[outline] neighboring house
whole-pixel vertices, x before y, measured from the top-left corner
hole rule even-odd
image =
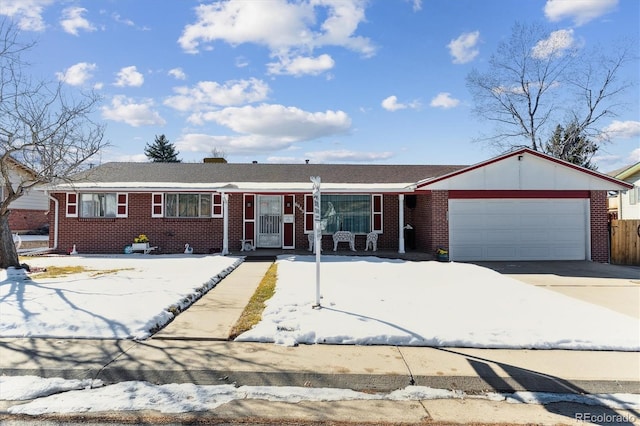
[[[9,223],[12,233],[39,230],[49,224],[49,219],[47,214],[49,207],[49,200],[46,194],[36,188],[32,188],[24,193],[22,196],[10,204],[10,210]],[[10,180],[16,188],[16,182],[28,182],[33,178],[34,174],[32,170],[13,159],[9,159]],[[0,175],[0,200],[4,200],[7,195],[4,181],[2,175]]]
[[[521,149],[472,166],[420,165],[381,165],[172,163],[108,163],[89,170],[74,185],[62,183],[48,188],[55,201],[52,206],[50,243],[65,252],[75,245],[80,253],[119,253],[139,234],[146,234],[159,253],[180,253],[188,243],[196,253],[239,252],[248,239],[257,249],[270,248],[288,250],[308,248],[308,235],[313,232],[312,175],[321,177],[323,248],[328,254],[333,248],[332,234],[338,230],[351,231],[355,236],[355,250],[364,250],[367,233],[376,232],[378,249],[404,252],[411,249],[433,253],[438,247],[449,248],[451,260],[503,260],[584,259],[604,262],[608,260],[606,191],[628,189],[630,185],[606,175],[573,165],[529,149]]]
[[[634,186],[626,191],[618,191],[610,196],[608,200],[609,204],[609,212],[612,217],[621,220],[640,219],[640,161],[632,166],[628,166],[608,174],[611,176]]]

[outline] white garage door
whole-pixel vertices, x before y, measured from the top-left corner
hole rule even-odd
[[[585,260],[587,251],[587,230],[588,204],[586,199],[451,199],[449,203],[449,217],[450,259],[456,260]]]

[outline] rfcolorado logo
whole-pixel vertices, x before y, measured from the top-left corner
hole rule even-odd
[[[638,419],[634,416],[629,414],[608,414],[599,413],[597,414],[585,412],[586,413],[575,413],[575,419],[582,422],[587,422],[600,424],[605,423],[633,423]]]

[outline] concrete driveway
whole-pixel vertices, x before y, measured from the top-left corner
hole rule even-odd
[[[472,262],[472,263],[489,268],[523,282],[564,294],[568,296],[605,307],[620,313],[640,319],[640,267],[615,265],[586,261],[501,261],[499,262]]]

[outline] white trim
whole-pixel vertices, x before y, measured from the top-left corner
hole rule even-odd
[[[398,216],[399,220],[399,246],[398,253],[403,254],[405,253],[404,224],[404,208],[405,198],[404,194],[398,194],[398,204],[399,212]]]
[[[228,241],[229,228],[228,199],[229,195],[225,193],[221,193],[222,200],[223,220],[223,238],[222,255],[226,255],[229,254]]]
[[[371,218],[370,231],[382,234],[384,229],[384,213],[383,198],[382,194],[371,194],[370,197],[371,207],[370,205],[371,211]],[[380,211],[375,211],[375,199],[379,197],[380,203]],[[376,215],[380,215],[380,228],[375,228],[375,219]]]
[[[79,194],[75,192],[68,192],[67,194],[66,192],[65,214],[66,217],[79,217]],[[75,207],[75,212],[73,213],[69,213],[69,209],[70,205]],[[70,202],[69,199],[71,195],[75,195],[75,202]]]
[[[156,192],[151,194],[151,217],[154,218],[160,218],[164,217],[164,193],[160,193]],[[160,197],[160,201],[159,203],[155,202],[156,195]],[[156,207],[160,207],[160,212],[156,214]]]
[[[128,193],[116,193],[116,217],[119,218],[124,218],[128,217]],[[124,204],[119,202],[120,196],[124,196],[125,198]],[[119,213],[119,208],[124,205],[124,213],[122,214]]]
[[[591,214],[590,205],[591,199],[589,198],[584,200],[585,205],[584,210],[586,216],[585,219],[585,239],[586,237],[585,246],[585,259],[589,261],[593,260],[592,259],[591,254],[592,251],[591,246]],[[609,242],[606,243],[609,244]]]
[[[219,192],[213,192],[212,194],[211,201],[212,205],[211,206],[211,217],[214,218],[221,218],[226,215],[224,215],[224,194]],[[216,207],[220,209],[220,213],[218,214],[215,213]],[[217,204],[215,200],[218,197],[220,200]]]
[[[169,186],[163,182],[110,182],[106,183],[94,182],[76,182],[72,187],[67,184],[53,185],[42,188],[54,192],[69,191],[73,189],[89,189],[93,192],[187,192],[205,192],[216,191],[230,193],[257,193],[261,192],[294,193],[309,193],[311,189],[309,183],[258,182],[227,182],[205,183],[173,183]],[[369,193],[406,192],[415,190],[415,183],[410,182],[404,183],[376,183],[372,184],[356,183],[323,183],[323,192],[349,193],[354,192],[361,193],[365,192]]]

